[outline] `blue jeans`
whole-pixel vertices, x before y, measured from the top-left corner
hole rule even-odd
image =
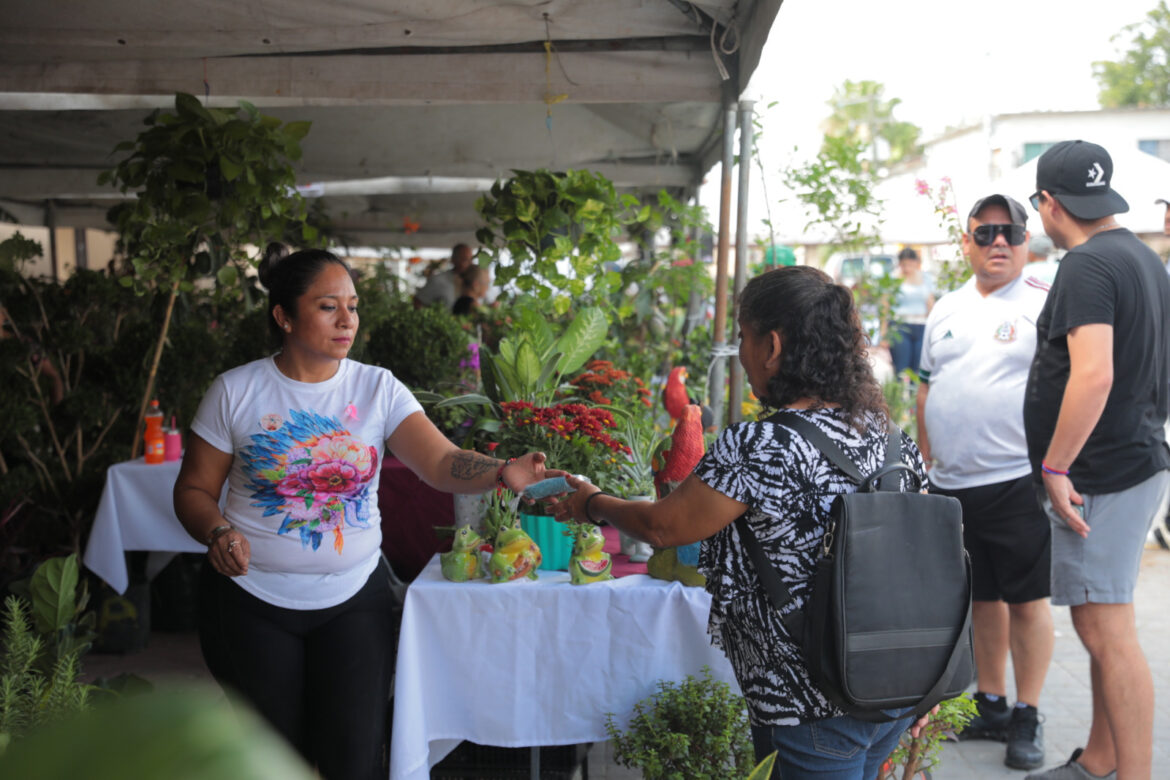
[[[913,723],[910,717],[884,723],[869,723],[847,715],[794,726],[752,726],[751,731],[757,764],[773,751],[779,751],[772,780],[875,780],[883,762],[895,748],[901,735]]]
[[[924,338],[924,325],[898,322],[891,322],[888,329],[891,359],[895,372],[900,378],[903,371],[908,368],[918,373]]]

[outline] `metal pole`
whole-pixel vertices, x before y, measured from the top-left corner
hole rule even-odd
[[[753,128],[752,121],[754,101],[739,101],[740,152],[737,202],[736,257],[732,305],[732,322],[738,322],[739,296],[747,281],[749,184],[753,151]],[[742,365],[734,358],[730,361],[729,380],[729,397],[727,421],[729,425],[742,420],[742,405],[744,378]]]
[[[725,109],[725,121],[723,133],[723,150],[716,272],[715,311],[712,335],[713,355],[718,353],[725,345],[728,289],[728,266],[730,222],[731,179],[734,154],[734,141],[736,121],[736,106],[730,102]],[[708,393],[714,421],[723,419],[724,373],[724,357],[713,360]]]

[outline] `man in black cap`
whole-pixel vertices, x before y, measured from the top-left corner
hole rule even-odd
[[[1044,762],[1043,736],[1037,706],[1053,651],[1054,635],[1048,599],[1050,588],[1050,527],[1034,491],[1023,426],[1023,399],[1029,369],[1036,345],[1036,321],[1046,299],[1048,285],[1025,275],[1029,237],[1025,208],[1012,198],[997,193],[980,199],[971,210],[961,246],[974,274],[963,286],[941,297],[928,316],[923,337],[918,395],[919,447],[929,467],[930,491],[956,497],[962,506],[964,545],[970,555],[973,577],[972,621],[977,682],[977,714],[958,738],[1007,741],[1005,764],[1016,769],[1034,769]],[[1015,680],[1016,705],[1007,698],[1006,666],[1010,649]]]
[[[1156,204],[1163,204],[1166,208],[1164,218],[1164,235],[1170,236],[1170,199],[1161,198],[1156,200]]]
[[[1051,147],[1037,162],[1037,191],[1030,199],[1053,243],[1067,251],[1037,323],[1037,347],[1026,389],[1024,417],[1030,459],[1045,510],[1052,521],[1052,604],[1070,606],[1073,625],[1090,656],[1093,709],[1089,740],[1066,764],[1027,776],[1031,780],[1089,780],[1095,777],[1150,778],[1152,756],[1153,688],[1149,668],[1138,641],[1132,601],[1140,559],[1151,520],[1163,511],[1170,488],[1170,456],[1163,429],[1167,416],[1170,379],[1170,281],[1157,255],[1113,218],[1129,209],[1125,200],[1111,188],[1113,162],[1103,147],[1083,141],[1066,141]]]

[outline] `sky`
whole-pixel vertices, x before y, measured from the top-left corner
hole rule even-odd
[[[875,80],[885,85],[885,97],[902,99],[893,116],[921,126],[926,140],[948,128],[979,122],[984,115],[1026,111],[1096,109],[1098,87],[1092,76],[1092,62],[1120,56],[1110,38],[1127,25],[1142,20],[1157,0],[1107,0],[1103,2],[1071,2],[1067,0],[975,0],[969,3],[938,0],[785,0],[776,18],[759,65],[744,97],[754,99],[763,124],[760,152],[765,171],[774,171],[802,156],[815,154],[820,142],[819,124],[831,112],[825,103],[844,80]],[[758,176],[752,182],[752,233],[757,234],[763,205]],[[772,201],[782,194],[770,175],[768,185]],[[718,206],[716,199],[701,198],[715,216]],[[717,167],[708,177],[708,184],[719,179]]]

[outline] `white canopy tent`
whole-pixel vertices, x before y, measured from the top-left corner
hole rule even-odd
[[[0,207],[23,223],[100,228],[115,191],[96,186],[97,173],[115,163],[112,148],[140,132],[142,118],[153,108],[171,106],[176,90],[203,96],[210,105],[232,106],[243,97],[278,118],[313,122],[297,172],[307,194],[320,197],[340,233],[359,243],[443,246],[474,236],[476,195],[512,168],[586,168],[600,172],[628,191],[670,188],[677,194],[692,193],[719,157],[725,107],[734,104],[756,65],[782,0],[411,0],[383,4],[354,0],[320,3],[303,0],[109,0],[105,2],[8,0],[0,43]],[[405,216],[421,224],[421,232],[405,237],[401,229]]]

